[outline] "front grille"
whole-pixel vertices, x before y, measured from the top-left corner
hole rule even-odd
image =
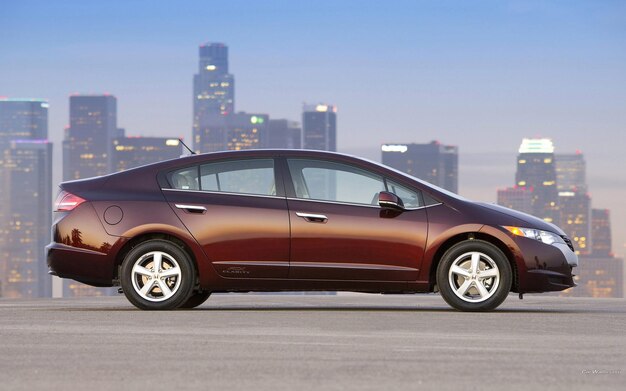
[[[574,247],[572,242],[567,236],[563,235],[561,235],[562,238],[568,246],[573,252],[575,252]]]

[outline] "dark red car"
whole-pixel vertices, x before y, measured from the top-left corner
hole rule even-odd
[[[52,242],[46,247],[50,273],[100,287],[120,285],[129,302],[142,309],[192,308],[202,303],[214,292],[281,291],[351,291],[381,293],[439,292],[453,308],[472,311],[491,310],[500,305],[511,291],[518,293],[556,291],[575,286],[571,269],[579,263],[571,242],[559,228],[532,216],[494,205],[472,202],[382,165],[342,154],[297,150],[256,150],[195,155],[96,178],[63,183],[55,205]]]

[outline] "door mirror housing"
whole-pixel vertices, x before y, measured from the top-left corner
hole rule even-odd
[[[385,191],[381,191],[378,195],[378,203],[380,207],[384,209],[388,209],[402,211],[404,210],[404,206],[403,202],[396,194],[389,192]]]

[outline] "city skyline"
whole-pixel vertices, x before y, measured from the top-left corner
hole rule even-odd
[[[151,136],[182,136],[191,141],[192,107],[189,97],[192,87],[191,76],[197,69],[197,47],[206,41],[226,42],[231,49],[230,72],[237,76],[237,110],[271,113],[271,118],[299,119],[302,102],[331,101],[341,109],[341,130],[338,135],[338,150],[380,160],[379,146],[390,138],[420,143],[437,139],[456,144],[461,148],[459,193],[470,198],[494,202],[496,189],[510,184],[515,168],[515,152],[521,137],[550,136],[558,146],[556,153],[572,153],[582,148],[588,163],[588,181],[596,207],[611,209],[614,222],[626,218],[619,201],[626,196],[626,175],[614,169],[626,163],[619,147],[626,144],[624,129],[626,118],[620,103],[625,100],[626,41],[619,14],[624,16],[624,4],[575,2],[564,5],[521,2],[487,2],[483,4],[391,2],[387,10],[368,2],[332,4],[334,12],[328,14],[320,4],[294,3],[252,4],[234,1],[216,8],[196,1],[177,6],[175,14],[163,24],[163,16],[172,14],[172,6],[116,3],[85,8],[72,1],[61,4],[34,3],[38,6],[10,3],[0,4],[0,19],[9,32],[0,42],[1,51],[12,55],[0,65],[0,95],[15,97],[44,97],[50,101],[50,138],[55,143],[54,159],[59,159],[63,127],[67,125],[68,101],[70,93],[113,93],[119,100],[119,122],[136,134]],[[626,229],[615,225],[614,251],[623,256]],[[275,17],[289,16],[277,27]],[[132,16],[141,10],[143,17],[138,21]]]

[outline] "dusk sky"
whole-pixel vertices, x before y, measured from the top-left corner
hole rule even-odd
[[[517,150],[523,137],[552,137],[558,154],[582,150],[586,157],[593,207],[612,209],[613,249],[622,256],[626,249],[626,207],[626,1],[139,1],[0,1],[0,96],[50,99],[49,133],[55,145],[56,181],[60,180],[60,142],[69,119],[68,98],[71,93],[110,93],[118,97],[118,124],[131,135],[183,136],[190,141],[192,118],[192,75],[197,72],[198,46],[206,42],[222,42],[230,47],[230,72],[235,75],[235,110],[266,113],[273,117],[300,121],[302,102],[324,102],[338,105],[338,150],[380,160],[380,144],[388,142],[427,142],[435,140],[460,147],[460,193],[474,199],[495,202],[497,188],[513,185]]]

